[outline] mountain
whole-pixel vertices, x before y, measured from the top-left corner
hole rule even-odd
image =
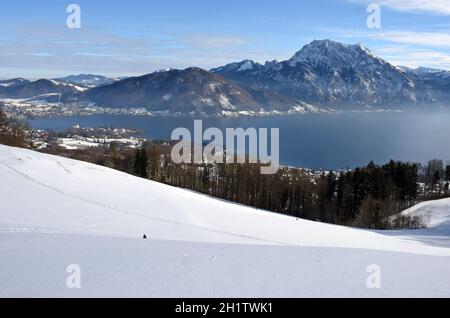
[[[416,68],[412,68],[405,66],[397,66],[404,71],[409,75],[422,75],[439,72],[442,72],[442,70],[432,68],[420,67]]]
[[[436,104],[440,104],[445,106],[450,104],[450,71],[420,67],[415,69],[408,68],[404,67],[405,72],[415,83],[416,89],[416,94],[420,102],[427,104],[431,103]]]
[[[211,72],[221,75],[247,88],[266,91],[272,91],[295,100],[298,100],[313,104],[335,108],[347,108],[386,107],[410,105],[416,103],[415,84],[401,69],[375,56],[366,48],[360,45],[348,45],[329,40],[317,40],[305,46],[290,59],[282,62],[275,61],[267,62],[263,65],[247,60],[212,69]]]
[[[0,88],[3,87],[12,87],[22,85],[30,82],[31,81],[21,78],[15,78],[13,79],[5,80],[1,80],[0,83]]]
[[[118,79],[110,78],[101,75],[85,74],[80,74],[78,75],[71,75],[66,77],[55,79],[58,81],[69,83],[77,85],[81,85],[85,87],[95,87],[109,84],[113,83]]]
[[[223,78],[223,77],[195,67],[182,70],[172,70],[155,72],[144,76],[128,78],[111,84],[93,88],[79,95],[79,100],[89,101],[101,106],[131,108],[143,107],[151,111],[167,111],[173,113],[194,113],[216,114],[222,111],[259,110],[259,106],[250,93],[243,89],[238,85]]]
[[[56,81],[54,80],[41,79],[33,82],[24,81],[23,83],[19,83],[15,85],[4,86],[0,86],[0,98],[33,98],[44,95],[54,95],[72,93],[81,92],[87,89],[86,88],[78,85]]]
[[[424,215],[430,217],[430,227],[424,230],[382,231],[364,230],[303,220],[255,209],[139,178],[97,165],[0,145],[0,192],[4,198],[0,212],[0,297],[191,297],[214,298],[233,297],[446,297],[450,297],[449,199],[426,202],[404,213],[413,215]],[[81,289],[67,289],[66,279],[72,277],[73,271],[65,272],[70,264],[79,265],[81,272]],[[381,267],[382,289],[370,289],[366,282]],[[142,239],[144,233],[149,237],[146,241]]]

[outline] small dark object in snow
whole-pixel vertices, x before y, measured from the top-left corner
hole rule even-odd
[[[143,239],[147,239],[147,237],[144,233],[143,238]]]

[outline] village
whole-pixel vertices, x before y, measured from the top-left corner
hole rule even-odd
[[[32,143],[35,148],[41,150],[50,149],[56,147],[60,147],[67,150],[84,150],[88,148],[99,148],[97,147],[109,148],[113,144],[117,147],[122,147],[135,149],[141,147],[145,140],[144,138],[138,137],[141,133],[140,131],[131,129],[106,127],[102,128],[96,128],[82,127],[76,125],[63,132],[57,132],[49,130],[36,130],[32,129],[28,131]]]

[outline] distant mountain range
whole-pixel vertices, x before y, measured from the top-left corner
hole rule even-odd
[[[31,82],[23,78],[13,78],[15,79],[4,80],[0,80],[0,89],[7,87],[10,87],[22,85]]]
[[[46,95],[49,96],[58,95],[63,95],[69,93],[79,93],[87,89],[87,87],[61,81],[42,79],[35,81],[30,81],[22,79],[14,79],[12,80],[4,81],[0,82],[0,97],[5,98],[21,99],[30,98],[34,98]]]
[[[78,75],[72,75],[65,77],[57,79],[56,80],[63,82],[65,82],[77,85],[81,85],[87,87],[95,87],[97,86],[111,84],[119,80],[123,79],[124,78],[119,78],[117,79],[113,78],[109,78],[101,75],[85,74],[82,74]]]
[[[450,105],[450,72],[448,71],[426,68],[421,67],[416,69],[413,69],[402,67],[408,76],[412,79],[415,84],[415,90],[420,102],[427,104],[429,103],[434,104],[443,104],[447,106]]]
[[[29,98],[46,96],[52,101],[57,93],[61,102],[90,102],[100,106],[118,108],[145,108],[151,111],[188,114],[220,114],[224,112],[251,112],[270,111],[287,112],[294,109],[312,109],[359,110],[413,108],[417,106],[433,107],[450,105],[450,72],[423,68],[413,69],[395,66],[371,53],[368,49],[360,45],[349,45],[329,40],[317,40],[305,46],[291,58],[285,61],[274,61],[261,64],[248,60],[232,63],[209,71],[194,67],[183,70],[169,70],[155,72],[144,76],[121,79],[114,79],[98,75],[84,74],[52,80],[40,80],[32,82],[19,78],[0,82],[0,98]]]

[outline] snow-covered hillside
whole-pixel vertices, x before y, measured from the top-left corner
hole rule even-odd
[[[450,296],[449,201],[433,202],[421,206],[413,212],[430,211],[431,227],[425,231],[376,232],[342,227],[301,220],[238,205],[138,178],[102,167],[16,148],[0,146],[0,296],[172,296],[234,297],[371,296],[379,297],[388,296]],[[66,267],[71,264],[81,265],[82,289],[70,289],[66,287]],[[381,289],[369,289],[366,283],[368,267],[373,264],[381,266]],[[442,220],[435,224],[433,215]],[[141,239],[145,233],[149,240]]]

